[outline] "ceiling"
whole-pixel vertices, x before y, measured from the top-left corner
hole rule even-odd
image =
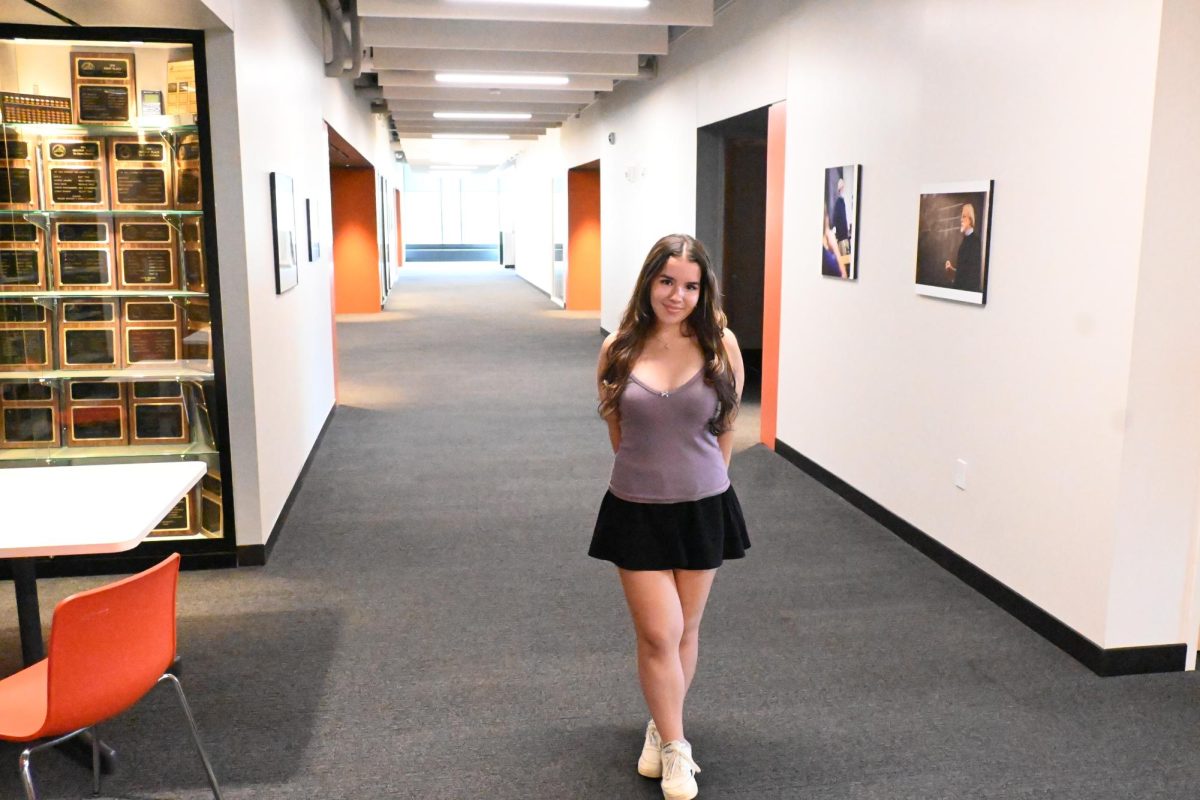
[[[713,25],[714,6],[724,6],[730,0],[648,0],[644,7],[602,7],[605,0],[357,0],[364,54],[362,82],[378,86],[378,107],[386,107],[398,144],[413,167],[456,164],[483,169],[493,167],[609,92],[620,82],[654,79],[658,58],[667,54],[670,40],[687,28]],[[434,113],[518,115],[508,119],[437,119]],[[511,79],[556,80],[554,84],[527,85],[503,82]],[[444,139],[447,134],[499,137],[507,139]],[[477,75],[460,83],[446,82],[447,76]],[[637,5],[637,0],[625,0],[623,6]]]

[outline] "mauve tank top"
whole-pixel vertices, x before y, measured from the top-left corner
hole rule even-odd
[[[609,490],[621,500],[644,503],[669,503],[693,501],[720,494],[730,487],[728,472],[716,438],[707,428],[718,407],[717,391],[704,382],[702,370],[672,392],[661,392],[647,386],[631,375],[619,403],[621,439],[612,470]]]

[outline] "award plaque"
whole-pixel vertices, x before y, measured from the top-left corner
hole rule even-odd
[[[52,368],[51,323],[50,315],[44,306],[28,301],[0,301],[0,371],[44,370]]]
[[[0,133],[0,210],[33,210],[39,208],[39,197],[35,166],[35,146],[30,139],[11,129],[2,129]]]
[[[75,123],[82,125],[130,126],[137,115],[134,54],[130,52],[109,52],[105,53],[71,53],[72,96]]]
[[[182,384],[176,381],[142,381],[133,383],[130,410],[132,421],[131,443],[135,445],[156,444],[184,444],[191,442]]]
[[[177,238],[174,226],[164,221],[155,221],[133,218],[117,218],[115,225],[117,234],[116,242],[119,284],[121,289],[161,290],[178,288],[179,282],[177,263]]]
[[[83,218],[54,219],[51,224],[52,238],[52,256],[54,263],[54,275],[56,288],[71,290],[98,291],[116,289],[116,282],[112,262],[113,237],[111,219]]]
[[[110,184],[112,196],[112,210],[169,210],[172,205],[171,172],[171,152],[165,140],[143,141],[137,136],[114,137],[109,140],[109,152]]]
[[[182,225],[183,253],[183,286],[187,291],[207,292],[207,287],[203,235],[203,224],[201,218],[183,218]]]
[[[211,312],[209,298],[189,298],[184,302],[185,320],[185,336],[183,342],[183,359],[188,360],[211,361],[212,355]]]
[[[175,209],[180,210],[202,210],[202,197],[200,171],[200,147],[198,134],[185,134],[180,137],[175,154]]]
[[[116,369],[122,365],[117,345],[119,324],[117,313],[117,301],[111,299],[97,300],[93,299],[81,300],[62,300],[59,307],[60,367],[64,369]]]
[[[193,495],[197,493],[193,490],[182,497],[180,501],[152,531],[150,537],[178,536],[184,536],[196,533],[195,515],[195,506]]]
[[[66,433],[68,446],[113,446],[129,444],[126,404],[125,399],[125,384],[116,382],[80,380],[66,382]]]
[[[181,356],[181,316],[179,307],[171,301],[137,299],[125,301],[123,315],[124,342],[126,363],[130,366],[141,364],[178,361]]]
[[[46,198],[45,207],[50,210],[108,211],[108,192],[106,172],[105,142],[97,137],[63,136],[42,138],[44,185]]]
[[[218,538],[223,535],[223,511],[221,485],[220,476],[210,470],[201,480],[200,493],[200,501],[199,524],[201,532],[206,536],[212,538]]]
[[[54,385],[34,382],[1,382],[0,387],[0,448],[21,448],[58,447],[60,442],[60,430],[58,404]]]
[[[20,221],[0,219],[0,292],[13,291],[29,292],[46,289],[46,274],[41,229],[30,223]]]

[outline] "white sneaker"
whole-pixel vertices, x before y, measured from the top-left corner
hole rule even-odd
[[[662,776],[661,740],[653,718],[647,725],[644,744],[637,766],[638,773],[644,777],[657,779]]]
[[[697,796],[698,790],[695,774],[700,772],[700,767],[692,760],[691,745],[683,740],[674,740],[663,744],[661,749],[662,773],[661,787],[665,800],[691,800]]]

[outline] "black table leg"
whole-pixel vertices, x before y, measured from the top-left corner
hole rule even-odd
[[[23,662],[26,667],[44,659],[45,655],[41,628],[39,602],[37,590],[35,564],[30,558],[11,559],[10,563],[16,598]]]
[[[37,588],[35,562],[30,557],[10,560],[16,598],[23,661],[27,667],[46,658],[41,628],[40,611]],[[60,745],[58,749],[69,757],[90,769],[92,765],[92,737],[90,733],[85,733]],[[114,774],[116,763],[116,752],[101,741],[99,747],[101,774]]]

